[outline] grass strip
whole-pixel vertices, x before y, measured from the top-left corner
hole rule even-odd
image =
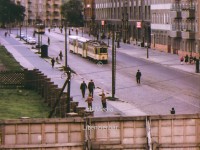
[[[0,119],[15,119],[23,117],[38,118],[47,118],[50,109],[43,101],[42,97],[35,92],[30,90],[20,89],[1,89],[0,92]]]
[[[2,65],[5,66],[6,70],[19,71],[23,69],[20,65],[14,58],[6,49],[4,46],[0,46],[0,64],[4,64]]]

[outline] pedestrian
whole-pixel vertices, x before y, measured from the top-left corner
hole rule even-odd
[[[189,58],[187,54],[185,57],[185,62],[187,65],[188,61]]]
[[[56,58],[56,62],[59,63],[59,60],[57,56]]]
[[[175,109],[173,107],[170,111],[171,114],[175,114]]]
[[[180,59],[181,64],[183,64],[184,58],[182,55]]]
[[[62,61],[62,57],[63,57],[62,51],[60,51],[59,56],[61,61]]]
[[[48,30],[49,34],[50,32],[50,27]]]
[[[102,105],[102,109],[103,111],[107,111],[107,107],[106,98],[104,91],[102,91],[101,98]]]
[[[193,57],[194,65],[196,62],[196,56]]]
[[[8,33],[6,32],[5,32],[5,36],[6,38]]]
[[[88,103],[88,109],[91,110],[92,110],[92,105],[93,97],[91,95],[90,93],[85,101]]]
[[[36,31],[33,31],[33,37],[35,37]]]
[[[140,79],[142,75],[139,69],[136,74],[136,80],[139,85],[140,83]]]
[[[81,91],[82,93],[82,97],[85,98],[85,92],[87,88],[87,86],[85,82],[86,81],[83,81],[80,86]]]
[[[190,55],[189,62],[191,65],[193,63],[193,59],[192,55]]]
[[[88,83],[89,94],[90,93],[93,98],[93,92],[95,88],[95,84],[94,84],[93,80],[89,80],[91,81]]]
[[[51,60],[52,68],[53,68],[55,63],[55,59],[53,57]]]
[[[48,42],[47,40],[49,46],[50,44],[50,38],[48,36]]]
[[[76,29],[76,35],[78,35],[78,29]]]

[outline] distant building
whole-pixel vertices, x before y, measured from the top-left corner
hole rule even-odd
[[[57,26],[61,25],[61,17],[60,8],[63,2],[63,0],[15,0],[16,3],[25,7],[26,11],[25,12],[26,17],[25,18],[24,24],[33,25],[37,22],[42,22],[46,24],[48,26]]]

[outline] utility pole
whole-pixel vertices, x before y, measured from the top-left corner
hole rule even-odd
[[[65,36],[65,67],[67,70],[68,64],[67,60],[68,62],[67,57],[67,23],[66,20],[64,24]]]
[[[71,98],[70,94],[70,90],[71,86],[70,88],[71,84],[71,70],[69,67],[69,70],[67,72],[68,77],[68,81],[67,94],[67,113],[70,113],[70,101],[71,99],[70,96]]]
[[[115,39],[114,25],[112,25],[112,98],[114,101],[115,97],[115,87],[116,73],[116,49],[114,41]]]

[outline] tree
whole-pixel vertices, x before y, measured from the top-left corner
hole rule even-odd
[[[83,25],[83,13],[82,15],[83,8],[81,0],[69,0],[68,2],[64,3],[61,7],[61,14],[65,20],[65,21],[69,22],[70,25],[76,27],[84,26]]]
[[[7,24],[18,22],[19,22],[23,21],[25,16],[24,11],[25,13],[25,9],[24,7],[20,5],[16,5],[15,3],[10,0],[0,0],[0,13],[1,11],[0,16],[0,24],[1,22],[2,26],[5,26]]]

